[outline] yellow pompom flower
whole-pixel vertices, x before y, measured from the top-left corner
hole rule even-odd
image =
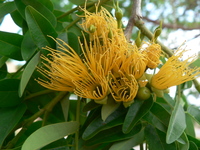
[[[151,79],[151,83],[152,87],[157,88],[155,89],[163,90],[168,88],[172,86],[178,85],[184,83],[184,82],[192,80],[200,76],[200,68],[189,68],[189,65],[196,60],[196,57],[194,55],[187,58],[187,59],[183,61],[179,60],[182,58],[184,52],[186,52],[186,50],[181,50],[179,49],[173,56],[169,58],[167,62],[163,65],[157,74],[153,75],[153,76]]]
[[[148,44],[148,47],[145,49],[144,54],[146,54],[148,60],[147,67],[151,68],[152,69],[156,68],[160,62],[160,58],[162,50],[161,51],[161,46],[159,44],[151,43],[153,44]]]
[[[107,35],[108,35],[110,31],[117,29],[117,22],[109,12],[103,7],[102,6],[99,12],[98,9],[98,4],[96,7],[96,12],[94,13],[92,13],[86,10],[87,9],[82,9],[84,12],[85,13],[83,17],[85,18],[83,22],[80,24],[83,28],[84,31],[89,33],[90,34],[96,33],[99,37],[104,33]]]
[[[125,75],[121,72],[119,72],[120,76],[119,77],[115,77],[112,73],[110,73],[110,77],[109,84],[110,90],[112,95],[115,100],[115,101],[120,102],[120,101],[124,102],[128,102],[133,101],[137,93],[138,89],[138,84],[134,76],[132,75],[127,76]]]

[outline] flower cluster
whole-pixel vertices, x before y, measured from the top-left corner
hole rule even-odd
[[[101,104],[107,104],[107,95],[111,94],[113,98],[116,102],[123,102],[125,105],[133,102],[140,87],[144,87],[146,84],[145,71],[149,68],[156,68],[160,62],[161,50],[161,46],[153,42],[149,43],[145,43],[146,47],[142,45],[138,47],[134,44],[128,42],[125,37],[122,29],[118,28],[118,23],[113,17],[105,8],[101,7],[101,10],[94,13],[91,13],[84,9],[85,14],[84,17],[84,21],[80,24],[84,32],[89,33],[89,40],[83,35],[83,42],[79,41],[82,52],[81,56],[76,53],[70,46],[60,39],[55,40],[59,46],[59,50],[55,50],[49,47],[43,48],[51,52],[48,57],[42,56],[44,60],[44,67],[38,69],[49,81],[38,79],[38,82],[43,86],[50,89],[61,91],[70,91],[81,97],[92,99]],[[152,77],[149,81],[153,89],[163,90],[171,86],[183,83],[183,82],[194,79],[199,73],[199,69],[188,70],[188,64],[187,63],[188,59],[182,62],[179,59],[183,52],[179,52],[170,58],[163,66],[157,74]]]

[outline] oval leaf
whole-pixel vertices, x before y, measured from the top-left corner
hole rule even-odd
[[[15,3],[13,2],[8,2],[0,4],[0,20],[2,18],[7,14],[15,10],[16,8]]]
[[[122,124],[124,120],[124,115],[126,112],[127,111],[123,108],[121,108],[119,107],[116,111],[111,114],[106,120],[107,121],[103,121],[100,116],[94,119],[87,127],[84,132],[82,136],[83,139],[86,140],[91,138],[101,131],[106,129],[111,128],[118,125]]]
[[[53,8],[52,4],[49,0],[45,0],[44,2],[44,0],[40,1],[36,0],[15,0],[15,3],[18,9],[18,10],[24,19],[26,18],[25,11],[26,6],[30,6],[37,10],[39,12],[54,26],[56,26],[57,20],[56,22],[56,17],[54,15],[51,11]]]
[[[7,108],[1,108],[0,111],[0,119],[1,117],[0,125],[0,149],[1,147],[3,143],[3,142],[8,135],[13,129],[19,121],[23,115],[26,110],[26,106],[25,104],[21,104],[17,107]]]
[[[172,110],[172,115],[171,115],[168,128],[167,133],[166,142],[169,144],[173,142],[179,138],[182,134],[184,131],[186,127],[186,122],[184,110],[182,106],[181,105],[177,99],[173,112]]]
[[[11,107],[15,106],[21,102],[21,100],[19,96],[18,95],[19,82],[21,82],[17,79],[5,79],[0,81],[0,107]]]
[[[54,37],[54,38],[57,37],[57,34],[54,28],[51,24],[45,17],[32,7],[31,6],[27,6],[26,9],[26,18],[28,26],[29,27],[30,33],[37,46],[41,49],[46,46],[55,47],[55,42],[50,38],[47,35]]]
[[[20,97],[22,96],[26,86],[29,80],[37,65],[40,59],[40,52],[38,52],[30,61],[24,70],[22,74],[20,85],[19,91],[19,95]]]
[[[124,133],[126,133],[130,132],[137,122],[149,111],[153,104],[153,98],[151,97],[150,99],[143,101],[137,100],[130,106],[124,122],[123,127],[122,129]]]
[[[74,121],[72,122],[66,122],[53,124],[45,126],[37,130],[28,137],[22,146],[22,150],[35,150],[43,147],[48,144],[53,142],[66,136],[74,133],[78,130],[79,126],[78,122]]]
[[[115,111],[120,105],[120,103],[115,102],[115,101],[110,95],[107,101],[107,104],[105,104],[102,106],[101,113],[102,120],[105,121],[109,115]]]
[[[192,106],[190,105],[187,110],[188,114],[194,119],[195,119],[195,120],[199,125],[200,123],[200,114],[199,116],[200,112],[200,109],[194,106]]]
[[[36,51],[37,49],[37,47],[34,42],[33,39],[32,39],[29,31],[27,31],[24,37],[22,42],[21,49],[23,59],[27,61],[28,60],[29,60]]]
[[[0,31],[0,55],[1,55],[14,59],[18,60],[22,60],[21,51],[21,45],[23,37],[23,36],[18,34],[5,32]]]
[[[166,143],[166,134],[158,130],[152,126],[151,125],[147,125],[145,129],[145,136],[147,143],[149,147],[149,150],[176,150],[176,146],[175,143],[169,144]]]

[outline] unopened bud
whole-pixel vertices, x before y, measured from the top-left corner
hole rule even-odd
[[[89,29],[88,29],[90,33],[94,33],[96,31],[96,27],[94,25],[90,25]]]

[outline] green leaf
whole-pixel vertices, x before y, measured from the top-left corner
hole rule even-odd
[[[141,130],[140,132],[134,135],[133,136],[132,138],[124,141],[120,141],[115,143],[111,146],[109,150],[124,150],[122,149],[127,150],[129,150],[133,147],[142,143],[143,143],[144,139],[144,130]]]
[[[186,124],[187,126],[185,130],[186,134],[190,135],[191,136],[195,137],[195,131],[194,126],[195,128],[193,121],[191,117],[187,112],[186,114]]]
[[[44,1],[32,0],[15,0],[15,3],[18,9],[18,10],[25,20],[26,19],[27,19],[25,10],[27,5],[28,6],[29,6],[33,8],[37,11],[40,12],[41,15],[48,20],[51,25],[55,27],[57,22],[56,19],[56,18],[52,12],[50,10],[52,10],[52,3],[48,0],[46,0],[46,2],[43,0]],[[48,6],[50,9],[49,11]],[[47,3],[46,4],[46,5],[43,4]]]
[[[66,122],[53,124],[45,126],[37,130],[32,134],[28,137],[22,146],[22,150],[35,150],[41,148],[50,143],[57,140],[62,138],[66,136],[74,133],[78,130],[79,126],[78,122],[74,121],[72,122]]]
[[[15,106],[21,102],[21,100],[19,96],[18,95],[19,82],[21,82],[17,79],[5,79],[0,81],[0,107],[11,107]]]
[[[32,7],[31,6],[27,6],[26,9],[26,18],[28,26],[29,27],[30,33],[32,37],[35,42],[36,45],[41,49],[46,46],[55,47],[55,42],[50,38],[47,35],[54,37],[54,38],[57,37],[57,34],[54,28],[51,24],[45,17]]]
[[[147,143],[149,147],[149,150],[176,150],[176,146],[175,143],[167,144],[166,141],[166,134],[158,130],[152,126],[151,125],[147,125],[145,129],[145,135]]]
[[[80,0],[69,0],[70,2],[76,5],[79,5],[84,3],[84,1]]]
[[[32,38],[31,37],[29,30],[24,36],[21,47],[21,51],[23,59],[27,61],[29,60],[36,51],[37,49],[37,47],[34,42]]]
[[[126,109],[122,107],[119,108],[114,112],[104,121],[101,119],[101,116],[98,117],[93,120],[87,127],[83,133],[82,138],[85,140],[87,140],[91,138],[101,131],[107,129],[111,128],[115,126],[117,126],[123,123],[124,119],[124,114],[126,113]]]
[[[200,114],[199,116],[200,112],[200,109],[194,106],[190,105],[187,110],[188,114],[194,119],[195,119],[195,120],[199,125],[200,123]]]
[[[37,65],[40,59],[40,52],[38,52],[30,61],[26,67],[25,68],[22,74],[21,81],[20,80],[19,94],[20,98],[22,96],[26,86],[29,80]]]
[[[200,149],[200,140],[193,137],[189,135],[187,135],[187,136],[189,140],[190,141],[194,142],[196,144],[199,149]]]
[[[83,112],[86,112],[94,109],[101,106],[101,104],[96,104],[98,103],[94,102],[94,100],[89,101],[91,102],[86,103],[86,104],[83,108]]]
[[[161,131],[166,133],[167,129],[167,126],[164,125],[153,113],[149,112],[141,119],[143,119],[147,121],[147,122]]]
[[[168,127],[170,116],[170,114],[159,104],[155,102],[152,107],[151,110],[151,111],[163,124],[167,127]]]
[[[197,146],[194,142],[190,141],[189,142],[189,146],[190,144],[189,149],[190,150],[199,150]]]
[[[181,105],[177,99],[174,109],[170,118],[169,124],[167,132],[166,142],[169,144],[173,142],[179,138],[182,134],[184,131],[186,127],[186,123],[184,110],[182,106]]]
[[[7,65],[5,64],[1,67],[0,68],[0,80],[5,78],[7,74]]]
[[[115,102],[115,100],[110,96],[109,95],[107,102],[107,104],[105,104],[102,106],[101,113],[102,120],[105,121],[109,115],[113,113],[120,105],[120,103]]]
[[[0,4],[0,20],[2,18],[7,14],[15,10],[16,8],[15,3],[13,2],[8,2]]]
[[[0,56],[0,67],[1,67],[5,64],[8,59],[8,57],[2,56]]]
[[[189,141],[185,133],[183,133],[180,138],[181,138],[181,144],[180,142],[176,142],[178,147],[178,149],[183,150],[188,150],[189,148]]]
[[[200,67],[200,59],[195,59],[197,60],[193,62],[193,63],[189,66],[193,68],[196,67]]]
[[[68,40],[68,42],[67,42],[70,46],[71,47],[75,50],[77,54],[81,54],[80,46],[79,43],[78,36],[72,32],[67,32]]]
[[[136,100],[135,101],[129,108],[129,109],[126,115],[122,130],[123,130],[124,133],[126,133],[130,132],[137,122],[149,111],[153,104],[153,99],[152,97],[149,99],[144,101]]]
[[[26,109],[26,105],[24,104],[20,104],[19,106],[10,108],[0,108],[0,119],[1,117],[0,126],[0,149],[2,145],[4,140],[17,124],[22,117]]]
[[[14,59],[18,60],[22,60],[21,51],[21,45],[23,37],[24,36],[18,35],[20,34],[11,33],[0,31],[0,55],[1,55]]]
[[[18,10],[16,10],[11,13],[10,14],[12,18],[16,25],[17,25],[22,28],[23,28],[23,25],[25,22],[24,18],[22,17]]]
[[[142,130],[142,125],[140,124],[136,125],[128,134],[124,134],[121,129],[122,129],[122,126],[117,126],[100,132],[92,138],[87,141],[86,140],[86,145],[93,145],[101,143],[109,143],[117,141],[124,140],[131,138]]]

